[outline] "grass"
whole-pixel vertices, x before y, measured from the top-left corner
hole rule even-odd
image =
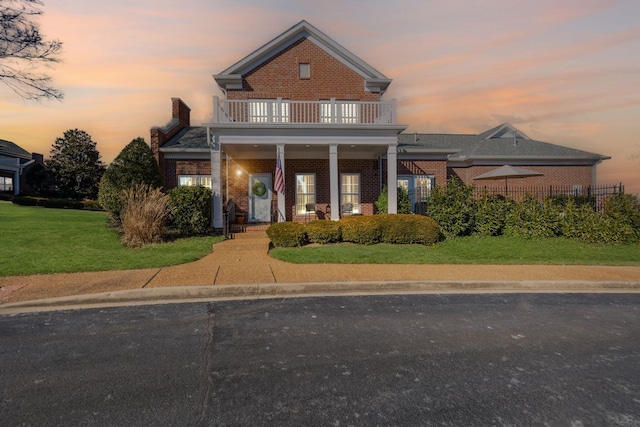
[[[508,237],[479,237],[473,236],[444,241],[432,246],[378,244],[369,246],[344,243],[329,245],[310,245],[299,248],[273,248],[270,253],[273,258],[293,263],[396,264],[534,264],[557,265],[640,265],[640,247],[636,245],[608,245],[586,244],[578,241],[563,238],[539,239],[527,239]]]
[[[197,260],[210,253],[213,244],[223,238],[210,236],[179,239],[169,243],[151,245],[136,249],[127,248],[121,244],[119,235],[107,226],[107,215],[102,212],[17,206],[0,200],[0,276],[51,273],[116,270],[161,267],[180,264]]]

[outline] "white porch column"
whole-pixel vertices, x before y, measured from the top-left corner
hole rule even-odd
[[[388,206],[388,214],[397,214],[397,147],[394,145],[389,145],[387,152],[387,170]]]
[[[335,143],[329,146],[329,162],[330,184],[330,193],[331,215],[331,220],[338,221],[340,218],[341,205],[340,207],[339,186],[338,161],[338,147]]]
[[[277,216],[277,222],[286,222],[286,199],[284,193],[277,192],[277,207],[278,211]],[[276,146],[277,150],[277,157],[279,157],[281,170],[282,170],[283,178],[286,176],[285,171],[285,157],[284,144],[279,144]],[[285,193],[287,183],[285,178]],[[295,183],[293,184],[289,183],[289,185],[295,185]],[[274,181],[275,184],[275,178]]]
[[[212,217],[211,224],[213,228],[222,230],[223,226],[222,186],[221,171],[221,145],[217,136],[210,133],[210,128],[207,128],[207,137],[211,151],[211,169],[212,213]]]

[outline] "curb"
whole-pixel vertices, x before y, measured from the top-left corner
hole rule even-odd
[[[537,292],[558,293],[599,293],[608,292],[629,293],[640,292],[640,282],[549,281],[381,281],[379,282],[323,282],[301,283],[266,283],[235,285],[220,285],[173,287],[163,287],[107,292],[9,303],[0,305],[0,314],[8,314],[32,311],[46,311],[104,306],[118,306],[207,300],[279,298],[310,296],[385,294],[454,293],[533,293]]]

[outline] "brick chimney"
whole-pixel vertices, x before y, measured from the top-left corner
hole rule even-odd
[[[163,156],[159,149],[172,137],[184,128],[190,126],[190,108],[179,98],[172,98],[172,120],[164,127],[153,127],[150,131],[150,144],[156,160],[164,177],[164,167]]]

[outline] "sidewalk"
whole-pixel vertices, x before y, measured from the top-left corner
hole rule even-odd
[[[84,273],[0,277],[0,313],[10,308],[44,306],[119,301],[138,302],[153,299],[178,299],[191,298],[285,296],[305,294],[392,292],[447,292],[464,290],[505,292],[534,291],[599,291],[640,292],[640,267],[505,265],[404,265],[290,264],[268,257],[269,240],[264,232],[237,233],[234,239],[216,244],[212,253],[197,262],[177,266],[151,269]]]

